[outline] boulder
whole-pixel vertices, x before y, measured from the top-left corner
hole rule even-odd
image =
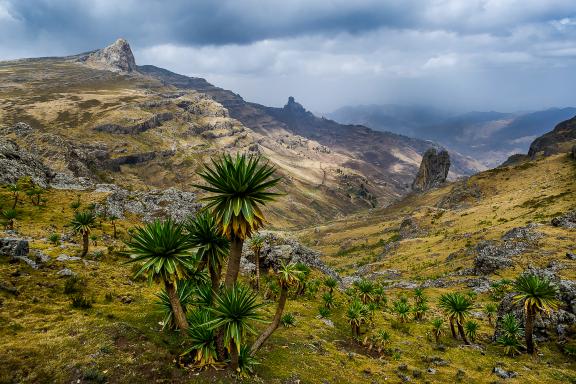
[[[412,190],[417,191],[425,191],[442,185],[446,180],[450,166],[450,156],[446,150],[437,151],[436,148],[430,148],[424,153],[418,173],[412,185]]]
[[[495,375],[503,379],[508,379],[513,378],[518,376],[517,372],[511,371],[507,371],[500,367],[494,367],[492,371]]]
[[[76,273],[69,269],[69,268],[65,268],[57,272],[57,275],[65,277],[69,277],[76,276]]]
[[[510,258],[514,253],[504,247],[500,246],[497,242],[491,241],[483,241],[476,246],[477,255],[474,260],[474,272],[477,274],[484,275],[492,273],[500,269],[512,266],[513,264]]]
[[[29,252],[29,242],[25,239],[8,237],[6,238],[0,238],[0,255],[4,256],[17,257],[23,257],[28,256]]]

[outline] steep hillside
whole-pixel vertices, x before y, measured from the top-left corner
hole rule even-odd
[[[291,194],[290,201],[271,207],[275,220],[283,225],[303,224],[369,207],[388,204],[406,193],[419,164],[421,155],[432,143],[396,135],[374,132],[364,127],[344,126],[303,113],[290,102],[285,109],[270,108],[246,102],[236,94],[213,86],[203,79],[184,77],[156,67],[136,65],[127,41],[119,40],[107,48],[70,57],[30,59],[0,63],[0,127],[3,137],[15,141],[23,149],[42,160],[64,179],[87,177],[94,183],[111,182],[138,189],[177,187],[188,191],[194,182],[196,170],[211,157],[224,151],[262,153],[278,167],[279,173],[285,177],[280,189]],[[454,175],[469,174],[478,168],[473,162],[454,155]]]

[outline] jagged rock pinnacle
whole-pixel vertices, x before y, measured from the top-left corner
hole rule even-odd
[[[285,110],[292,112],[306,112],[305,108],[299,103],[294,100],[296,99],[292,96],[290,96],[287,103],[284,107]]]
[[[434,148],[430,148],[423,155],[419,171],[412,185],[412,189],[416,191],[424,191],[442,185],[446,180],[450,166],[450,156],[446,150],[442,150],[438,151]]]
[[[112,44],[102,49],[93,52],[82,59],[85,63],[96,68],[108,70],[116,72],[131,72],[136,69],[136,65],[134,57],[129,44],[125,39],[120,38]]]

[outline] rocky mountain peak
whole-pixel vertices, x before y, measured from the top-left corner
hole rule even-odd
[[[294,97],[290,96],[287,103],[284,107],[284,110],[291,112],[302,113],[306,113],[307,111],[306,110],[300,103],[296,102]]]
[[[415,191],[425,191],[438,186],[445,182],[450,168],[450,156],[446,150],[442,150],[438,151],[434,148],[430,148],[424,153],[418,173],[412,185],[412,189]]]
[[[82,61],[91,66],[100,69],[109,70],[115,72],[133,72],[136,68],[135,60],[129,44],[125,39],[119,38],[112,44],[102,49],[94,51],[88,55],[81,58]]]

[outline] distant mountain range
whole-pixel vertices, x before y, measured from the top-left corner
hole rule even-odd
[[[377,130],[391,132],[434,141],[462,154],[474,158],[488,167],[496,166],[506,160],[508,156],[517,153],[525,153],[534,139],[548,131],[558,123],[576,116],[576,107],[552,108],[540,111],[507,113],[491,111],[485,112],[472,112],[456,115],[429,107],[393,105],[363,105],[342,107],[326,116],[343,124],[361,124]]]

